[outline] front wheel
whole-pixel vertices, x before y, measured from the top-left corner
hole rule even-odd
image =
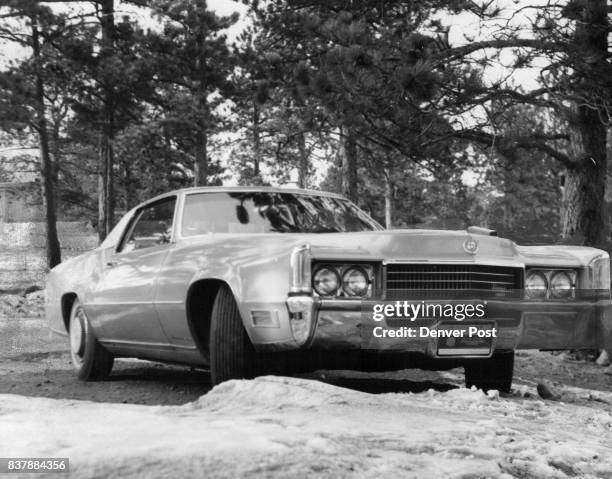
[[[490,359],[476,360],[469,362],[464,365],[465,373],[465,381],[468,388],[475,386],[485,392],[491,389],[506,393],[510,392],[512,382],[514,362],[514,351],[495,352]]]
[[[231,291],[228,287],[224,286],[218,292],[212,310],[210,332],[210,363],[212,384],[216,385],[228,380],[235,379],[253,378],[256,374],[257,369],[256,364],[257,356],[253,346],[244,328],[235,300]]]
[[[71,355],[72,363],[77,373],[77,377],[81,380],[86,381],[92,381],[104,379],[109,376],[113,366],[114,360],[113,356],[105,349],[100,344],[96,338],[91,328],[83,307],[78,300],[75,300],[71,312],[69,326],[70,351]]]

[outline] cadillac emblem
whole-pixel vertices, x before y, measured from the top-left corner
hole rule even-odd
[[[463,243],[463,248],[468,254],[475,255],[477,252],[479,247],[478,243],[475,239],[470,236]]]

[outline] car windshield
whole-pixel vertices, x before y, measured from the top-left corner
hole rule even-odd
[[[186,195],[181,230],[183,236],[191,236],[212,233],[307,233],[350,232],[380,230],[380,226],[366,214],[349,201],[332,197],[274,192],[222,192],[218,193],[200,193]]]

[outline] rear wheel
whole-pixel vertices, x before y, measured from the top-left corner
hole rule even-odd
[[[495,389],[501,392],[510,392],[512,382],[514,362],[514,351],[496,352],[490,359],[482,360],[475,360],[464,365],[465,373],[465,381],[468,388],[474,386],[485,391]]]
[[[77,299],[73,304],[70,317],[69,328],[70,350],[72,363],[77,373],[77,377],[81,380],[86,381],[92,381],[104,379],[109,375],[112,369],[114,360],[113,356],[98,342],[91,328],[83,307]]]
[[[231,291],[227,286],[222,286],[216,296],[212,311],[210,338],[210,352],[211,380],[214,385],[233,379],[253,378],[258,368],[256,367],[257,355],[244,328],[235,300]]]

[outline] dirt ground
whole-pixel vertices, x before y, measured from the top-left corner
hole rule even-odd
[[[117,359],[111,376],[106,382],[86,383],[77,380],[73,372],[67,348],[67,339],[50,332],[42,318],[0,317],[0,335],[3,339],[0,345],[0,392],[26,396],[154,405],[179,405],[194,401],[211,389],[209,373],[203,371],[136,360]],[[538,383],[546,382],[558,396],[558,400],[600,407],[612,411],[608,392],[612,392],[612,366],[601,367],[589,360],[578,360],[568,353],[550,353],[534,351],[517,352],[513,395],[530,397],[537,394],[535,389]],[[392,373],[369,374],[354,372],[319,372],[303,376],[318,379],[335,385],[372,393],[397,392],[421,392],[430,389],[443,391],[459,387],[464,383],[462,368],[440,373],[416,370],[408,370]],[[582,389],[601,391],[601,396],[592,393],[581,394]]]

